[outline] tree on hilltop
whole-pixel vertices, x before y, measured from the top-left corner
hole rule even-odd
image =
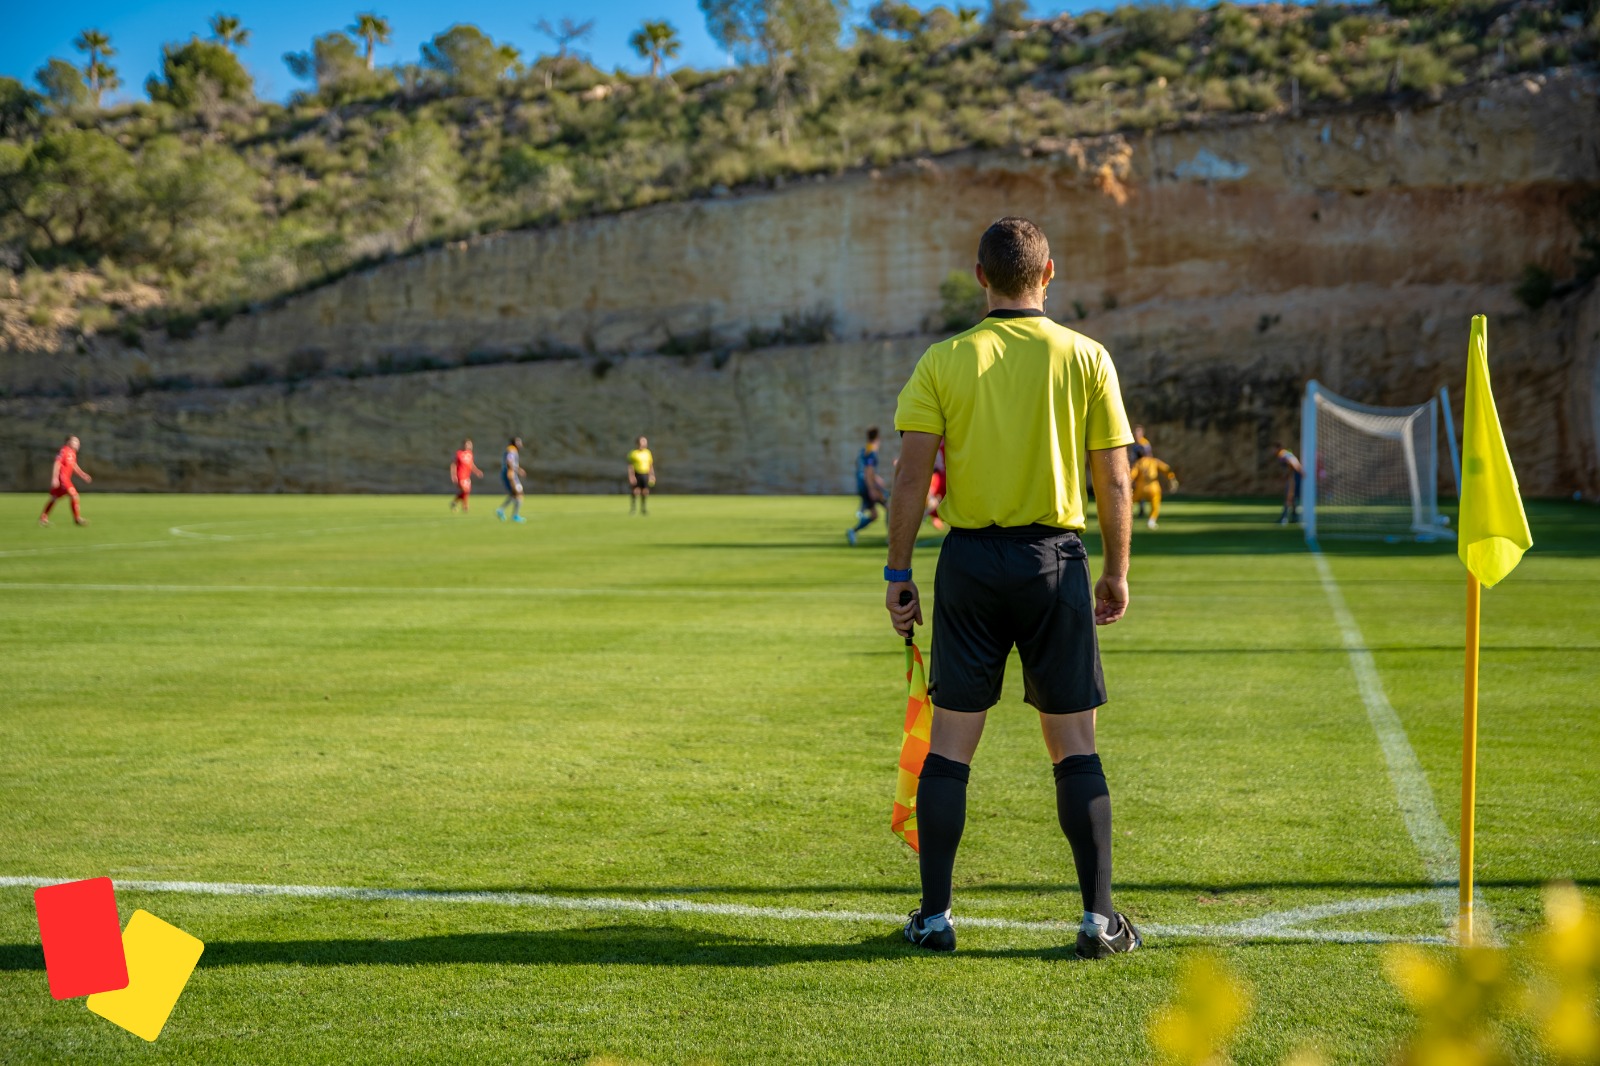
[[[230,51],[247,46],[250,38],[250,31],[242,26],[242,22],[238,17],[219,14],[212,17],[209,23],[215,41]]]
[[[109,35],[97,29],[84,29],[74,41],[74,47],[88,56],[83,71],[84,77],[96,108],[100,107],[103,94],[108,91],[113,91],[122,84],[115,69],[106,61],[116,53],[110,42]]]
[[[821,73],[837,54],[841,23],[842,0],[698,0],[711,36],[740,63],[765,65],[768,73],[768,90],[772,98],[781,140],[787,146],[790,139],[789,106],[792,82],[802,83],[814,98]]]
[[[630,38],[630,44],[641,58],[649,59],[651,64],[651,77],[661,78],[665,59],[676,58],[680,51],[681,43],[678,33],[669,21],[646,21]]]
[[[86,107],[92,102],[92,93],[81,72],[72,62],[53,56],[33,74],[43,93],[49,110],[56,114],[68,114]]]
[[[211,101],[243,103],[253,99],[253,80],[234,53],[219,42],[203,41],[196,37],[185,43],[164,45],[161,73],[146,79],[146,90],[152,101],[167,103],[182,110],[192,110]]]
[[[466,24],[456,24],[421,47],[424,65],[438,74],[455,90],[467,95],[488,95],[518,64],[520,53],[510,45],[499,44],[477,27]]]
[[[390,44],[392,29],[389,20],[371,12],[358,13],[349,31],[365,43],[364,57],[366,69],[370,71],[374,70],[375,58],[375,47],[379,44]]]
[[[591,34],[595,24],[593,19],[579,22],[567,17],[562,17],[557,25],[553,25],[546,19],[542,18],[533,26],[536,30],[556,43],[557,51],[551,63],[545,66],[545,89],[551,89],[556,78],[564,74],[570,62],[581,55],[570,47],[576,42],[588,38]]]
[[[284,55],[285,64],[296,77],[313,82],[317,96],[326,102],[336,104],[367,96],[377,95],[394,88],[395,82],[392,72],[380,72],[367,67],[354,39],[344,32],[333,31],[314,38],[309,52],[291,52]]]

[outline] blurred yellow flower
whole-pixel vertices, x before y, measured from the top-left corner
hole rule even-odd
[[[1417,1031],[1402,1050],[1398,1060],[1403,1066],[1490,1066],[1507,1061],[1491,1026],[1492,1017],[1510,994],[1510,976],[1505,951],[1481,947],[1465,947],[1446,952],[1432,952],[1406,945],[1389,950],[1383,961],[1387,975],[1419,1018]]]
[[[1180,975],[1176,1000],[1155,1013],[1150,1024],[1150,1040],[1168,1061],[1184,1066],[1212,1066],[1227,1062],[1225,1047],[1250,1012],[1250,994],[1246,986],[1212,955],[1198,955],[1187,964]]]
[[[1545,892],[1545,926],[1532,941],[1534,966],[1540,974],[1531,982],[1527,999],[1529,1010],[1540,1026],[1540,1034],[1547,1048],[1560,1063],[1600,1064],[1600,949],[1600,918],[1573,884],[1550,885]]]

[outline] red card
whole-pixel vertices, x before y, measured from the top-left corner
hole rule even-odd
[[[123,989],[130,983],[112,881],[108,876],[38,888],[34,896],[51,995],[58,1000]]]

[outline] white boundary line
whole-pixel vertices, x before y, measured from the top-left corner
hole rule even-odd
[[[1458,851],[1456,841],[1442,821],[1433,800],[1431,788],[1400,719],[1386,695],[1372,655],[1322,552],[1313,550],[1312,557],[1350,661],[1371,724],[1383,752],[1402,818],[1421,858],[1427,877],[1443,890],[1458,885]],[[1492,921],[1486,903],[1475,900],[1475,913],[1487,942],[1495,943]],[[1441,890],[1438,894],[1446,926],[1453,927],[1456,920],[1455,897]]]
[[[905,921],[901,915],[839,910],[819,910],[726,903],[701,903],[674,899],[644,900],[609,897],[574,897],[510,891],[457,891],[211,882],[116,880],[116,888],[132,891],[180,893],[198,895],[495,905],[586,912],[613,912],[704,915],[782,921],[818,921],[899,925]],[[1442,890],[1433,890],[1308,906],[1221,925],[1149,925],[1141,927],[1155,935],[1209,939],[1266,940],[1338,943],[1446,943],[1444,937],[1300,928],[1308,922],[1347,915],[1378,912],[1433,902]],[[956,924],[965,927],[1062,934],[1076,931],[1076,923],[957,916]],[[61,883],[61,878],[0,876],[0,887],[36,888]]]
[[[772,587],[673,588],[669,587],[520,587],[498,586],[471,587],[300,585],[82,583],[78,582],[0,582],[0,591],[72,591],[170,593],[307,593],[409,595],[516,596],[627,596],[722,597],[732,595],[772,595]],[[784,589],[784,596],[825,595],[836,598],[839,594],[837,587],[811,587]]]

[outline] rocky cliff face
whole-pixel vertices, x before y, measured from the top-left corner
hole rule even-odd
[[[438,487],[453,439],[470,432],[484,449],[512,431],[530,439],[534,486],[555,491],[615,486],[629,438],[651,434],[670,488],[700,491],[842,491],[861,428],[891,421],[893,397],[936,324],[939,280],[970,263],[977,233],[1002,213],[1028,213],[1050,234],[1059,272],[1049,310],[1112,347],[1130,407],[1195,492],[1261,491],[1270,483],[1263,449],[1273,438],[1298,436],[1297,400],[1308,377],[1365,402],[1414,402],[1447,384],[1459,391],[1469,315],[1488,312],[1497,391],[1525,488],[1534,493],[1600,492],[1595,445],[1600,404],[1600,302],[1580,292],[1528,313],[1509,293],[1530,262],[1568,275],[1578,241],[1567,208],[1600,180],[1600,113],[1592,80],[1574,75],[1506,84],[1414,111],[1349,113],[1036,147],[1030,157],[961,156],[533,231],[496,235],[387,264],[181,341],[152,337],[138,350],[8,354],[0,365],[0,484],[37,488],[57,434],[76,428],[106,487],[272,490],[414,490]],[[834,340],[735,352],[752,331],[782,335],[785,317]],[[201,387],[127,395],[129,382],[186,375]],[[457,368],[344,379],[336,371],[432,365]]]

